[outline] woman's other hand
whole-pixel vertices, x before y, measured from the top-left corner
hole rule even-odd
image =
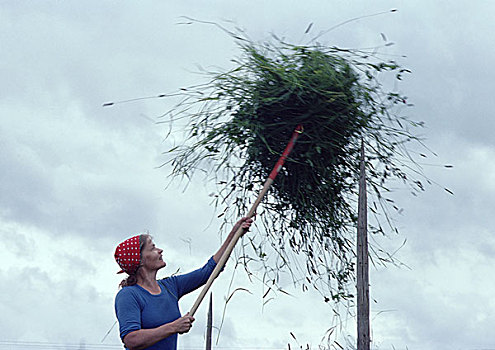
[[[186,333],[190,330],[195,319],[194,317],[190,316],[188,311],[188,313],[187,314],[179,318],[175,321],[174,322],[174,326],[176,327],[176,331],[178,334],[182,334]]]

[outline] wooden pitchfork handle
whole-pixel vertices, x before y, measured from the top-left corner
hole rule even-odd
[[[256,200],[249,211],[247,215],[248,218],[252,218],[255,214],[257,208],[273,182],[288,156],[292,150],[298,137],[303,131],[302,125],[298,125],[294,131],[290,140],[281,156],[270,174]],[[224,266],[238,240],[245,232],[241,225],[236,232],[217,264],[191,309],[189,313],[191,317],[194,315],[212,284]]]

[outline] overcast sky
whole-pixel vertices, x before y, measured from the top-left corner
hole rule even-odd
[[[313,22],[312,35],[350,19],[398,8],[397,12],[363,18],[333,30],[319,39],[323,44],[354,48],[383,45],[382,32],[393,45],[383,49],[388,55],[408,56],[400,61],[412,71],[399,88],[415,106],[406,113],[411,119],[426,121],[425,142],[438,156],[429,153],[424,170],[435,183],[417,198],[400,188],[395,195],[404,210],[396,218],[401,234],[378,240],[385,248],[395,249],[408,240],[397,256],[407,267],[371,268],[372,329],[373,349],[495,349],[493,330],[495,323],[495,284],[492,270],[495,265],[495,241],[492,221],[495,195],[493,96],[495,49],[493,42],[495,2],[491,1],[274,1],[144,1],[137,3],[118,1],[0,1],[0,194],[0,349],[53,348],[55,344],[86,344],[86,348],[120,348],[117,326],[106,336],[115,321],[113,301],[121,277],[112,255],[118,242],[149,229],[168,264],[159,277],[201,266],[219,246],[221,221],[210,202],[208,187],[198,179],[185,190],[177,182],[166,188],[168,168],[157,168],[164,160],[162,153],[170,148],[171,140],[164,140],[166,128],[152,123],[173,104],[167,99],[145,100],[102,108],[104,102],[165,93],[205,81],[198,67],[227,69],[239,52],[231,38],[213,26],[179,24],[185,16],[243,27],[253,40],[267,40],[272,32],[294,43],[305,43],[304,30]],[[279,295],[263,307],[263,287],[236,274],[230,290],[246,287],[252,294],[241,291],[228,304],[217,347],[222,348],[282,349],[307,344],[329,346],[323,339],[327,330],[334,325],[332,308],[323,304],[321,296],[311,291],[302,294],[288,283],[285,287],[293,296]],[[189,334],[179,337],[179,349],[203,348],[207,306],[205,302],[196,314],[197,321]],[[232,263],[214,284],[214,323],[219,328],[233,270]],[[340,327],[340,340],[354,334],[355,320],[351,318]],[[182,299],[181,308],[186,313],[197,294]],[[443,168],[441,164],[454,164],[454,169]],[[456,194],[450,196],[443,188],[447,187]]]

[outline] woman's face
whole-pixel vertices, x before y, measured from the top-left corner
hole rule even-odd
[[[142,267],[144,267],[148,270],[157,270],[162,268],[166,266],[166,264],[163,260],[162,255],[163,250],[157,247],[156,247],[154,243],[149,236],[141,254]]]

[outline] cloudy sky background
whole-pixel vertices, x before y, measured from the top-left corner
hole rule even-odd
[[[180,25],[182,15],[222,23],[234,22],[256,40],[267,40],[272,32],[294,43],[305,43],[304,30],[313,22],[312,35],[350,19],[398,8],[397,12],[364,18],[331,31],[319,40],[324,44],[355,48],[383,45],[382,32],[394,45],[383,49],[386,54],[408,56],[401,61],[414,72],[399,87],[416,106],[406,112],[412,119],[425,121],[427,144],[439,156],[426,159],[425,172],[437,183],[417,198],[400,189],[395,195],[404,210],[396,219],[401,235],[380,240],[380,244],[395,250],[407,238],[407,242],[397,255],[407,267],[371,268],[372,324],[373,349],[495,349],[493,333],[495,303],[493,273],[495,246],[492,225],[495,180],[492,112],[495,50],[491,37],[495,30],[493,1],[282,1],[272,1],[146,2],[86,1],[0,1],[0,119],[0,296],[0,349],[20,349],[20,343],[31,343],[30,348],[53,348],[55,344],[86,344],[86,348],[120,348],[117,326],[105,335],[115,322],[113,299],[120,281],[112,254],[117,243],[134,234],[149,229],[169,264],[161,273],[162,278],[178,270],[187,271],[202,264],[220,245],[219,224],[203,181],[194,181],[184,193],[179,183],[167,187],[167,168],[156,169],[164,160],[162,153],[170,148],[170,140],[163,140],[167,128],[153,123],[173,102],[158,98],[102,108],[104,102],[166,93],[204,81],[197,66],[229,68],[231,59],[239,53],[232,39],[212,25]],[[280,295],[263,307],[263,287],[236,276],[232,288],[245,287],[253,293],[239,292],[228,305],[218,348],[280,349],[308,344],[316,349],[332,323],[332,308],[324,305],[319,294],[285,286],[292,296]],[[195,327],[178,341],[181,349],[203,348],[207,303],[198,310]],[[231,265],[214,285],[215,324],[219,326],[232,272]],[[341,336],[354,333],[354,319],[342,324]],[[185,297],[180,306],[185,313],[192,305],[196,295]],[[456,193],[453,197],[443,190],[445,186]],[[454,169],[444,169],[441,164],[454,164]]]

